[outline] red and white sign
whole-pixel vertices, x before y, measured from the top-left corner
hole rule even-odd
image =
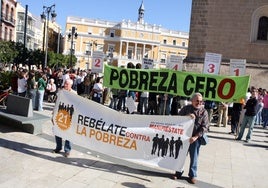
[[[205,59],[203,71],[204,74],[219,74],[220,67],[222,56],[221,54],[212,53],[208,53],[208,51],[205,56]]]
[[[174,55],[170,55],[169,61],[167,62],[167,66],[165,66],[169,69],[175,70],[178,71],[182,71],[183,59],[181,56]]]
[[[92,72],[95,73],[102,73],[103,71],[103,61],[104,53],[101,51],[95,51],[93,52],[92,67]]]
[[[233,76],[240,76],[245,75],[246,71],[246,59],[230,59],[230,75]]]

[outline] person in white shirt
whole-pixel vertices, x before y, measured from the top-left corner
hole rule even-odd
[[[52,78],[51,78],[48,83],[46,89],[48,93],[48,102],[55,102],[56,96],[56,90],[57,90],[55,82],[54,84],[54,79]]]
[[[23,71],[19,72],[19,76],[17,80],[18,86],[17,91],[19,96],[25,97],[26,96],[27,84],[27,74],[26,70],[21,70]]]
[[[149,92],[145,91],[141,93],[140,98],[140,114],[148,114],[148,102]]]
[[[92,100],[96,102],[101,103],[102,95],[103,95],[104,87],[103,89],[102,79],[101,77],[97,77],[96,80],[96,81],[93,87],[93,93]]]

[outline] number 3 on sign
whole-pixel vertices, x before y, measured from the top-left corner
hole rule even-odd
[[[101,60],[98,58],[97,57],[94,61],[94,66],[96,67],[100,67],[101,65]]]
[[[208,64],[208,67],[210,68],[207,69],[208,73],[214,73],[215,71],[215,64]]]

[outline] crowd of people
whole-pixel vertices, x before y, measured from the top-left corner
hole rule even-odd
[[[225,127],[229,124],[231,128],[229,134],[233,134],[237,136],[236,140],[241,140],[247,125],[250,127],[246,136],[246,142],[250,141],[254,125],[260,125],[264,128],[268,128],[268,95],[266,89],[251,87],[245,97],[236,103],[211,101],[209,100],[204,101],[200,93],[196,93],[190,98],[182,96],[175,96],[168,94],[158,93],[145,91],[140,92],[111,88],[105,88],[103,85],[103,76],[88,70],[56,69],[47,68],[42,71],[34,70],[29,70],[22,68],[17,69],[13,65],[10,84],[13,94],[32,99],[33,110],[43,111],[43,101],[46,100],[52,103],[56,102],[58,89],[64,89],[75,92],[79,95],[90,99],[98,103],[104,104],[115,110],[122,112],[130,113],[125,102],[129,96],[138,104],[134,113],[150,115],[189,115],[195,119],[195,124],[190,143],[189,151],[190,157],[190,166],[189,171],[190,183],[196,183],[197,169],[197,164],[200,145],[200,138],[205,132],[209,131],[209,126]],[[58,154],[62,148],[62,139],[56,136],[56,141],[57,145],[53,152]],[[64,148],[66,157],[70,155],[71,144],[67,139]],[[172,179],[180,178],[183,172],[176,172]],[[156,154],[157,143],[152,150],[152,155]],[[162,151],[161,156],[167,155],[167,153]],[[174,154],[169,154],[175,157]]]

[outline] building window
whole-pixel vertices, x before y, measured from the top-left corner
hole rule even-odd
[[[268,17],[264,16],[260,18],[259,21],[258,31],[257,40],[267,40],[268,30]]]
[[[92,43],[88,43],[87,42],[86,47],[85,51],[86,49],[85,53],[86,55],[91,56],[91,49]]]
[[[132,49],[128,49],[128,59],[132,59],[133,50]]]
[[[92,28],[90,27],[88,27],[88,34],[91,35],[92,33]]]
[[[162,63],[166,63],[166,56],[167,58],[166,54],[162,53],[161,52],[161,57],[160,62]]]
[[[6,8],[5,15],[6,13],[5,18],[7,20],[8,20],[9,8],[8,4],[7,6],[6,4]]]
[[[12,29],[10,29],[9,34],[9,41],[12,41]]]
[[[103,51],[103,44],[97,44],[97,51]]]
[[[4,40],[7,41],[8,31],[7,27],[5,27],[4,36]]]
[[[267,37],[268,27],[268,5],[263,5],[265,6],[257,7],[255,10],[252,15],[252,17],[250,39],[251,42],[262,41],[268,41],[268,35]]]
[[[14,9],[12,7],[11,12],[11,22],[14,23]]]
[[[173,40],[173,45],[176,45],[176,40]]]
[[[165,38],[163,41],[163,44],[167,44],[167,40]]]
[[[182,42],[182,46],[185,47],[186,45],[186,43],[184,42]]]
[[[141,48],[137,48],[136,54],[137,56],[137,60],[141,60],[142,58],[142,52]]]
[[[115,30],[110,30],[110,37],[114,37],[115,35]]]

